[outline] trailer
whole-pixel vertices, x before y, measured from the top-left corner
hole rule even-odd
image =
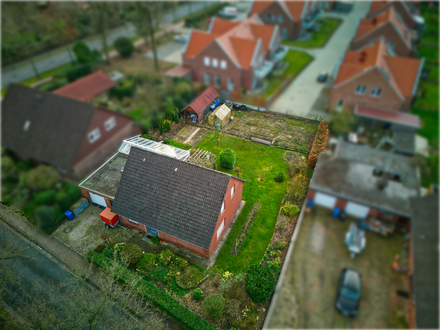
[[[345,239],[345,245],[346,243],[348,250],[349,248],[351,258],[354,258],[355,255],[359,253],[365,248],[366,242],[365,235],[365,231],[357,226],[355,222],[351,222],[349,229],[346,234]]]
[[[101,221],[104,222],[106,228],[111,229],[109,228],[113,228],[121,222],[120,217],[116,214],[112,213],[109,207],[108,207],[104,209],[100,214]]]

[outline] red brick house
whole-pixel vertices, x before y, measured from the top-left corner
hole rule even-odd
[[[396,12],[403,22],[411,29],[415,29],[419,26],[415,18],[419,13],[417,2],[393,0],[393,1],[388,0],[386,1],[372,1],[369,11],[367,14],[366,18],[372,18],[382,13],[391,7],[395,9]]]
[[[186,107],[181,110],[182,114],[182,118],[189,120],[193,117],[195,118],[195,122],[199,123],[204,120],[205,115],[210,113],[210,106],[217,98],[218,100],[219,95],[215,89],[211,87],[209,87],[190,102]]]
[[[92,101],[94,97],[95,97],[108,91],[117,85],[116,82],[109,78],[105,73],[101,71],[97,71],[85,77],[79,79],[69,84],[58,89],[53,92],[55,94],[64,96],[68,97],[82,101]]]
[[[134,135],[133,121],[130,117],[100,107],[94,108],[91,104],[51,93],[12,83],[2,103],[2,145],[22,158],[31,158],[36,161],[56,167],[60,172],[75,177],[81,177],[92,171],[117,150],[123,138]]]
[[[190,31],[189,39],[183,53],[183,65],[168,71],[167,76],[176,76],[176,71],[186,76],[190,76],[193,81],[232,91],[238,91],[242,86],[246,92],[254,89],[264,77],[268,75],[276,64],[280,60],[287,54],[287,49],[281,46],[281,39],[278,27],[263,25],[255,16],[242,22],[234,22],[220,19],[216,17],[212,21],[208,32],[198,31]]]
[[[358,50],[368,45],[377,41],[382,38],[386,41],[389,52],[401,57],[410,57],[415,55],[415,51],[413,46],[413,42],[417,37],[416,33],[409,29],[403,21],[399,19],[393,6],[390,6],[388,9],[370,19],[362,19],[360,22],[355,35],[350,45],[350,50]]]
[[[249,14],[249,17],[256,15],[262,23],[279,27],[282,39],[297,39],[304,35],[305,31],[313,26],[316,13],[319,8],[328,9],[334,4],[329,1],[318,2],[316,1],[277,1],[253,1],[252,7]]]
[[[133,145],[127,156],[121,153],[114,156],[95,173],[80,184],[82,194],[91,202],[111,208],[111,212],[119,216],[123,224],[151,236],[157,236],[162,240],[192,252],[205,258],[210,258],[216,249],[241,202],[243,185],[245,181],[230,175],[193,164],[174,157],[174,152],[167,155],[144,149],[141,144],[139,146]],[[101,180],[105,177],[107,181]]]
[[[344,55],[340,63],[335,69],[333,85],[329,95],[328,106],[329,109],[338,109],[345,108],[353,112],[356,104],[358,103],[379,108],[383,108],[396,111],[408,112],[417,88],[418,82],[423,65],[423,60],[401,57],[395,57],[390,55],[384,40],[380,40],[373,44],[356,51],[348,50]]]

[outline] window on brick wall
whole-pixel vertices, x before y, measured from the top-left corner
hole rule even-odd
[[[381,88],[379,88],[373,87],[372,89],[371,87],[370,95],[376,97],[380,97],[381,95]]]
[[[235,185],[233,185],[231,189],[231,198],[232,198],[235,192]]]
[[[224,200],[221,206],[221,212],[222,214],[225,208],[225,203]]]
[[[265,19],[268,23],[270,20],[270,14],[266,13],[265,18]]]
[[[109,119],[105,121],[104,125],[106,130],[107,131],[111,130],[116,124],[115,119],[116,118],[113,117],[109,118]]]
[[[220,87],[221,85],[221,79],[219,75],[215,75],[215,86]]]
[[[355,91],[356,94],[364,94],[366,93],[366,89],[367,89],[365,85],[357,85]]]
[[[219,67],[218,66],[218,59],[214,58],[212,60],[212,66],[215,68]]]
[[[277,19],[277,15],[276,14],[272,14],[272,22],[276,22]]]
[[[204,65],[206,66],[210,66],[210,58],[208,57],[204,57]]]
[[[339,99],[337,103],[337,106],[341,106],[344,105],[344,100],[343,99]]]
[[[221,60],[221,69],[225,70],[227,67],[227,62],[225,60]]]
[[[278,23],[283,23],[283,17],[284,16],[280,15],[278,17]]]
[[[211,84],[210,83],[210,75],[209,73],[205,73],[204,79],[204,83],[207,85]]]
[[[130,223],[131,222],[135,224],[139,224],[139,223],[130,219],[128,219]]]
[[[225,219],[224,219],[221,224],[217,231],[217,239],[219,238],[225,226]]]
[[[96,141],[96,140],[100,138],[100,132],[98,128],[95,128],[95,129],[91,131],[88,135],[89,142],[92,143]]]

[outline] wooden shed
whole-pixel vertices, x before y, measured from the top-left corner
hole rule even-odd
[[[220,105],[222,106],[217,107],[208,118],[208,124],[213,125],[220,124],[222,128],[223,127],[231,117],[231,110],[224,104]]]
[[[199,95],[189,103],[186,107],[181,110],[183,118],[186,120],[194,121],[194,122],[198,123],[202,122],[204,117],[208,115],[210,111],[210,106],[219,96],[216,90],[212,87],[208,87],[204,92]]]

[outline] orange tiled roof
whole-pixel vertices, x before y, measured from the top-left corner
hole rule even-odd
[[[370,9],[367,15],[369,15],[373,14],[378,11],[387,6],[392,2],[390,1],[372,1],[371,4]]]
[[[211,32],[210,34],[203,32],[193,31],[189,40],[187,50],[184,56],[190,58],[195,56],[209,44],[215,40],[217,40],[225,51],[229,54],[230,58],[240,67],[245,69],[249,69],[258,39],[262,40],[264,50],[268,51],[271,40],[275,30],[275,26],[270,26],[262,25],[254,16],[244,21],[233,24],[227,23],[223,20],[216,17],[211,30],[216,32],[224,30],[225,32],[221,34]]]
[[[221,34],[222,34],[228,31],[232,28],[237,26],[237,25],[241,23],[237,22],[234,22],[217,18],[213,18],[213,25],[212,25],[210,33]]]
[[[275,1],[281,6],[288,12],[295,21],[297,21],[301,20],[301,16],[305,3],[305,1],[285,1],[281,0],[281,1]],[[250,12],[250,16],[261,13],[264,9],[266,9],[271,3],[276,2],[274,1],[254,1]]]
[[[411,96],[414,84],[416,81],[421,62],[420,60],[409,58],[388,56],[386,45],[383,40],[379,40],[374,44],[359,51],[346,51],[342,62],[339,68],[335,81],[335,86],[357,76],[365,70],[376,66],[388,76],[391,84],[401,96]]]
[[[96,96],[108,90],[117,85],[114,81],[109,78],[105,73],[101,71],[97,71],[97,72],[90,74],[54,91],[53,93],[64,96],[83,101],[92,100]]]

